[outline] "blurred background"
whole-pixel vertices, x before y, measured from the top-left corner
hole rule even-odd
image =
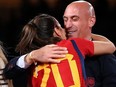
[[[11,47],[15,48],[16,45],[19,40],[19,36],[22,29],[25,24],[35,16],[41,13],[46,13],[51,15],[57,18],[63,27],[63,18],[62,18],[64,11],[66,7],[70,2],[74,1],[76,0],[0,0],[0,41],[2,41],[6,47]],[[93,5],[95,9],[97,22],[96,23],[93,29],[93,33],[95,33],[103,35],[110,39],[116,46],[116,31],[115,33],[116,25],[116,21],[115,23],[116,17],[116,0],[85,0],[88,1]]]

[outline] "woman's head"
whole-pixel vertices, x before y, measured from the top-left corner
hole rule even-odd
[[[64,39],[65,38],[64,31],[57,20],[53,17],[49,15],[45,14],[40,14],[42,15],[39,15],[35,17],[29,22],[24,26],[21,36],[21,40],[17,46],[16,50],[23,54],[24,53],[30,52],[32,50],[39,48],[48,44],[56,43],[57,42],[61,40],[62,37]]]

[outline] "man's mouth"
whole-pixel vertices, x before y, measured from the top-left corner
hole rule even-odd
[[[68,34],[72,34],[74,32],[71,31],[69,32],[68,33]]]
[[[67,31],[67,35],[69,36],[76,32],[76,30],[72,31]]]
[[[70,38],[71,38],[74,32],[75,31],[68,31],[67,33],[67,37]]]

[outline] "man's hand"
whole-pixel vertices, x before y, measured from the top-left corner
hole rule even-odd
[[[68,53],[67,48],[63,47],[60,47],[56,45],[52,44],[51,45],[47,45],[39,49],[35,50],[34,50],[27,55],[25,61],[30,64],[34,62],[35,61],[37,61],[43,63],[48,63],[49,62],[54,63],[58,63],[61,61],[54,58],[61,58],[66,57],[64,56]]]

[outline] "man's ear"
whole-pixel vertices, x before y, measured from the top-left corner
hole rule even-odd
[[[89,26],[92,27],[93,27],[96,21],[96,18],[94,17],[90,17],[89,20]]]

